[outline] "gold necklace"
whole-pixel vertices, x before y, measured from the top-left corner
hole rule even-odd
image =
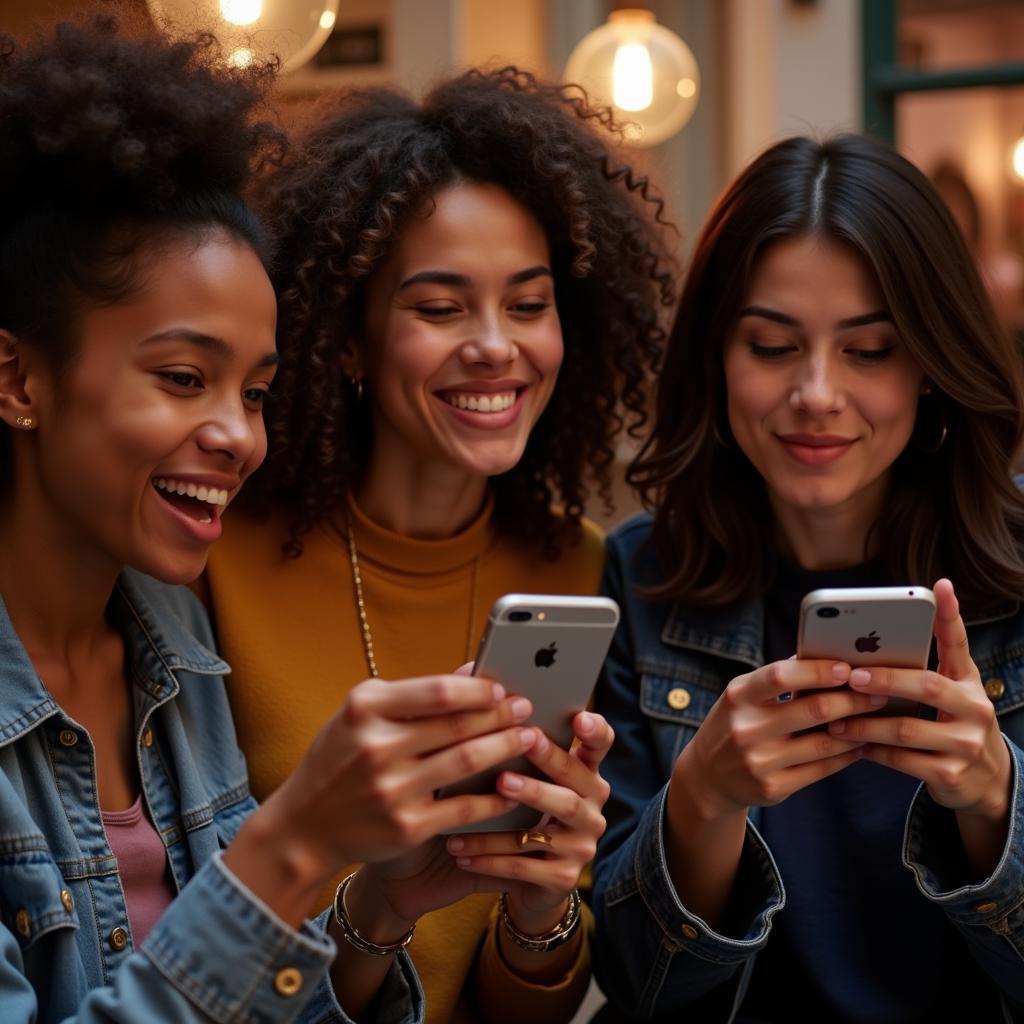
[[[374,652],[374,644],[366,612],[361,575],[353,529],[350,521],[347,525],[347,536],[353,582],[365,656],[369,671],[373,678],[380,678]],[[480,557],[479,553],[473,560],[471,572],[469,611],[467,626],[464,661],[469,662],[472,656],[472,648]]]

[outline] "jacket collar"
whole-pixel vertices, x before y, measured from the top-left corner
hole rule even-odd
[[[120,576],[111,600],[111,616],[124,638],[134,680],[152,698],[161,701],[175,695],[180,687],[174,672],[185,671],[198,675],[223,675],[231,670],[224,662],[196,639],[177,616],[170,612],[157,613],[154,588],[163,586],[130,571],[125,571]],[[39,677],[13,627],[3,599],[0,594],[0,746],[11,743],[60,710]]]

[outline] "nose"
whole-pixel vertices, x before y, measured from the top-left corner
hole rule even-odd
[[[811,352],[799,364],[796,371],[796,377],[790,397],[790,407],[797,411],[801,411],[813,416],[820,416],[842,409],[844,402],[842,387],[838,377],[838,369],[828,354],[824,352]]]
[[[262,417],[254,414],[246,408],[240,397],[232,401],[222,401],[209,410],[209,414],[198,429],[197,442],[203,451],[222,454],[233,464],[245,465],[266,448],[266,435]]]
[[[509,326],[498,315],[478,321],[471,337],[461,346],[460,357],[465,364],[482,364],[492,367],[504,366],[518,357],[518,348]]]

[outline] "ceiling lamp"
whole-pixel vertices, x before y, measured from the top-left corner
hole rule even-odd
[[[283,71],[293,71],[309,61],[323,45],[334,27],[340,0],[146,0],[151,13],[158,25],[176,35],[186,35],[207,30],[218,37],[231,64],[242,68],[254,60],[275,55],[281,59]]]
[[[691,117],[698,101],[700,82],[698,67],[692,52],[676,34],[657,23],[652,12],[644,9],[623,9],[611,12],[606,23],[584,37],[569,56],[564,75],[566,81],[584,86],[592,103],[612,107],[619,121],[624,125],[626,142],[638,146],[654,146],[678,132]]]

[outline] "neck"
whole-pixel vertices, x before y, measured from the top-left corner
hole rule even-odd
[[[487,477],[471,474],[446,464],[424,464],[405,459],[405,465],[396,465],[393,459],[371,457],[367,473],[355,492],[356,500],[362,512],[377,524],[393,532],[419,539],[443,539],[456,535],[475,519],[485,501],[488,483]]]
[[[802,568],[814,571],[847,568],[861,563],[878,553],[877,537],[868,548],[868,535],[883,507],[888,481],[884,476],[842,504],[825,508],[799,508],[785,504],[770,495],[779,543],[783,552]]]
[[[14,629],[35,665],[56,659],[71,663],[84,659],[109,632],[105,612],[121,567],[99,553],[89,537],[68,528],[67,522],[45,500],[32,480],[19,479],[9,502],[0,507],[0,590]]]

